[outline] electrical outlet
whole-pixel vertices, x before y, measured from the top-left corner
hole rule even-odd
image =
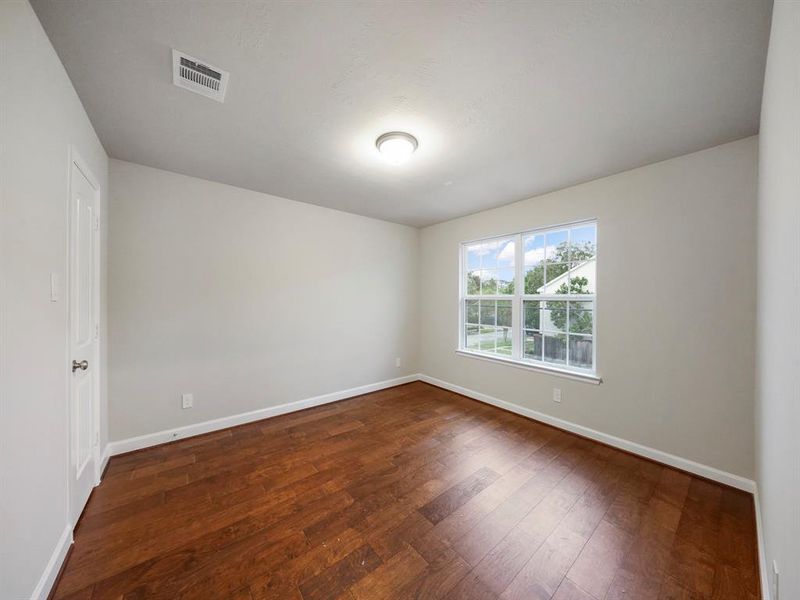
[[[779,571],[778,566],[776,561],[773,561],[772,565],[773,577],[772,596],[772,600],[779,600]]]
[[[402,362],[400,357],[397,357],[395,361],[395,364],[397,368],[400,368],[402,366]]]
[[[193,394],[189,393],[183,393],[182,396],[182,408],[184,409],[193,408]]]
[[[561,404],[562,398],[561,388],[553,388],[553,401]]]

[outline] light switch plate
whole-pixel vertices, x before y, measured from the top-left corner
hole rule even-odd
[[[58,302],[60,297],[60,282],[59,277],[57,273],[50,273],[50,302]]]
[[[780,589],[779,584],[779,569],[776,561],[773,560],[772,566],[773,576],[773,589],[772,600],[779,600],[779,593]]]

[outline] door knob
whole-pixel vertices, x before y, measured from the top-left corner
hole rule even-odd
[[[73,360],[72,365],[72,370],[73,374],[76,370],[80,369],[83,370],[87,370],[89,365],[87,360],[84,360],[79,362],[75,360]]]

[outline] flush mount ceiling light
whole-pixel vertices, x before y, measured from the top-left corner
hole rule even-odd
[[[417,139],[409,133],[396,131],[384,133],[376,139],[376,147],[384,158],[390,163],[399,165],[407,161],[419,145]]]

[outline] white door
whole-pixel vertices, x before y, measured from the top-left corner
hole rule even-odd
[[[98,384],[98,348],[99,328],[97,298],[98,284],[97,277],[98,241],[97,188],[77,160],[72,160],[70,186],[69,276],[70,370],[70,514],[72,525],[76,524],[91,491],[97,481],[95,471],[97,458],[95,450],[98,442],[96,425]]]

